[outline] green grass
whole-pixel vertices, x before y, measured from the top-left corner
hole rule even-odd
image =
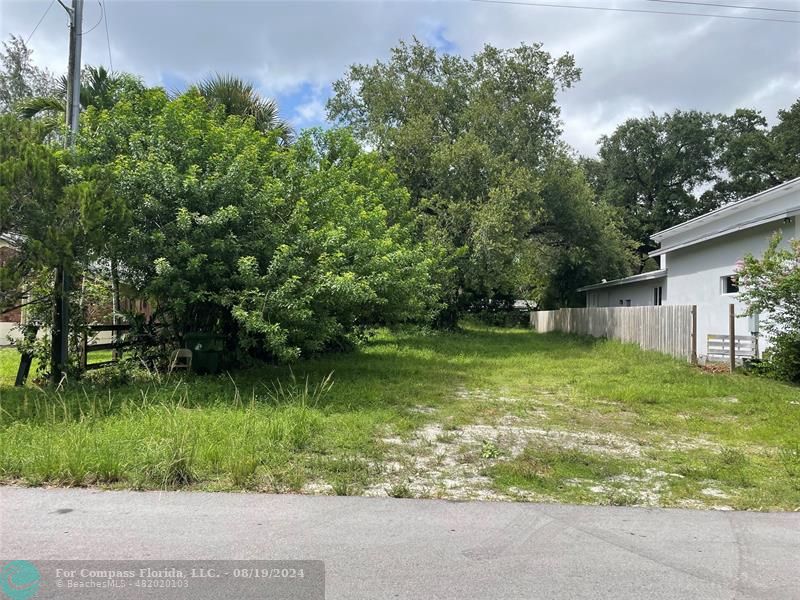
[[[0,353],[0,479],[24,484],[99,485],[111,487],[286,491],[348,495],[376,494],[406,497],[482,498],[593,503],[793,510],[800,507],[800,388],[739,374],[711,374],[663,356],[616,342],[468,326],[463,332],[434,334],[380,332],[357,353],[328,355],[287,367],[267,366],[217,376],[174,378],[151,384],[107,389],[73,383],[60,393],[10,387],[17,363]],[[332,372],[332,388],[320,383]]]
[[[15,348],[0,348],[0,386],[10,386],[14,384],[17,371],[19,365],[20,355]]]
[[[6,386],[13,386],[20,362],[20,354],[16,348],[10,347],[0,348],[0,387]],[[111,360],[112,356],[112,351],[97,351],[89,354],[89,364],[103,362]],[[35,376],[38,364],[38,360],[34,359],[31,369],[31,375]]]

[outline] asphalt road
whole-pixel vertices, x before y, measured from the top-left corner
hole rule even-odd
[[[800,513],[751,513],[553,505],[279,495],[162,492],[115,492],[67,489],[29,489],[0,487],[0,557],[7,559],[312,559],[325,561],[327,599],[588,599],[729,599],[762,598],[772,600],[800,598]]]

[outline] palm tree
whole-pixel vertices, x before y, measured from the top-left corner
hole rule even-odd
[[[137,81],[128,74],[115,74],[102,67],[88,66],[82,76],[80,95],[81,111],[91,106],[100,109],[109,109],[113,107],[124,84]],[[67,77],[61,76],[54,96],[31,98],[20,103],[17,110],[21,117],[28,119],[40,117],[46,135],[55,131],[65,122],[67,101]],[[112,293],[112,323],[117,324],[120,311],[120,293],[119,260],[117,253],[110,250],[110,262]],[[115,342],[118,338],[116,331],[113,335]]]
[[[274,99],[264,98],[257,92],[252,84],[232,75],[223,75],[217,74],[211,78],[200,82],[196,87],[198,91],[208,102],[212,106],[223,105],[226,114],[253,118],[256,129],[264,133],[277,132],[279,139],[285,143],[292,139],[293,131],[287,122],[280,118],[277,104]]]
[[[102,66],[98,67],[88,66],[82,78],[80,97],[81,108],[85,109],[91,106],[100,109],[111,108],[116,101],[118,91],[122,83],[130,78],[126,75],[118,75],[110,72]],[[47,128],[51,131],[56,129],[64,122],[66,113],[67,83],[67,78],[62,75],[57,86],[56,94],[52,96],[32,98],[21,102],[18,108],[18,113],[24,118],[40,117],[47,124]]]

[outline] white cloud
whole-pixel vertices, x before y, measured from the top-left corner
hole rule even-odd
[[[769,119],[797,98],[800,81],[800,25],[657,15],[648,15],[458,2],[271,2],[149,1],[106,0],[115,68],[135,72],[156,85],[167,76],[192,81],[216,71],[233,72],[256,81],[263,92],[282,95],[309,85],[321,90],[353,64],[387,57],[392,44],[415,35],[472,54],[486,42],[505,47],[541,41],[551,53],[573,52],[583,72],[582,81],[561,96],[566,139],[582,153],[593,153],[595,139],[628,117],[680,108],[727,112],[740,105],[761,109]],[[67,46],[66,15],[56,3],[31,41],[36,58],[58,73],[65,69]],[[50,0],[0,0],[0,37],[12,33],[28,36]],[[102,26],[84,37],[84,62],[108,63],[105,32]],[[322,118],[324,98],[316,94],[295,106],[289,118],[301,125]],[[93,24],[99,14],[96,3],[88,2],[86,24]],[[616,0],[616,6],[653,7],[642,0]]]
[[[562,108],[562,118],[565,124],[564,131],[564,139],[580,154],[589,156],[595,153],[597,140],[604,134],[608,134],[618,125],[628,119],[646,116],[652,112],[664,112],[670,108],[656,105],[642,103],[637,97],[621,98],[619,103],[609,104],[601,101],[589,106],[566,103]]]
[[[292,125],[298,128],[311,124],[315,124],[325,120],[325,102],[323,99],[315,98],[297,106],[295,110],[295,115],[292,119]]]

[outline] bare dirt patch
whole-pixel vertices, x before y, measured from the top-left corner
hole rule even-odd
[[[663,494],[668,490],[671,479],[682,479],[681,475],[654,469],[645,469],[643,473],[636,475],[624,474],[611,477],[600,483],[595,483],[585,480],[574,480],[569,483],[573,485],[583,486],[598,496],[601,501],[610,504],[628,504],[640,506],[661,506]]]
[[[378,438],[383,448],[383,459],[365,462],[370,475],[356,493],[371,496],[429,497],[456,500],[495,500],[554,501],[565,496],[575,501],[600,504],[654,506],[674,505],[726,509],[727,493],[711,484],[697,490],[694,498],[675,499],[673,494],[687,485],[679,483],[685,478],[659,459],[660,455],[700,450],[717,453],[723,449],[720,445],[702,436],[666,435],[657,430],[634,428],[639,416],[624,403],[602,399],[569,399],[567,391],[531,390],[523,394],[500,390],[458,388],[453,394],[458,401],[469,401],[468,410],[462,414],[451,409],[437,417],[441,409],[421,404],[411,407],[409,411],[433,420],[408,434],[387,427]],[[527,489],[517,487],[513,481],[501,483],[496,478],[509,464],[536,465],[541,454],[543,482],[531,482],[521,482]],[[576,469],[590,470],[598,467],[581,467],[583,459],[588,466],[608,463],[610,472],[593,476],[581,475],[561,480],[563,488],[553,487],[551,464],[563,465],[563,461],[575,461]],[[305,493],[352,493],[348,487],[319,480],[303,488]],[[731,395],[715,398],[720,404],[734,404],[738,400]],[[470,415],[479,422],[464,422]]]
[[[492,479],[483,474],[487,468],[500,461],[518,456],[531,444],[625,458],[639,458],[644,450],[638,443],[622,436],[531,427],[519,424],[521,418],[506,414],[497,425],[469,425],[454,429],[446,429],[436,423],[423,426],[406,439],[395,436],[387,436],[381,440],[387,447],[389,458],[383,462],[381,480],[365,489],[365,495],[390,495],[398,485],[404,485],[414,496],[444,498],[457,500],[476,499],[487,500],[544,499],[530,492],[513,488],[507,493],[496,492],[492,486]]]

